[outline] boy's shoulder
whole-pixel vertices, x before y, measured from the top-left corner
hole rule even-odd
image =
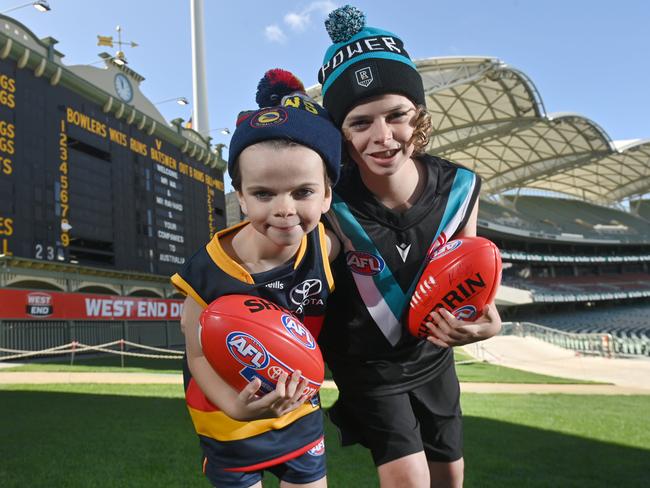
[[[430,165],[434,165],[444,170],[445,169],[453,170],[462,169],[469,171],[476,174],[474,171],[462,164],[451,161],[441,157],[425,153],[418,156],[418,160],[419,159],[426,164]]]

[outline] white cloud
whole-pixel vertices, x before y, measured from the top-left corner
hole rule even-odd
[[[272,42],[277,42],[281,43],[285,42],[287,38],[283,30],[276,24],[273,24],[265,27],[264,33],[267,39]]]
[[[300,12],[289,12],[284,17],[284,22],[293,30],[299,32],[304,31],[311,22],[311,12],[318,12],[324,15],[334,10],[337,6],[334,2],[328,1],[316,1],[310,3],[307,7]]]
[[[328,14],[339,6],[335,3],[330,1],[314,1],[306,8],[310,11],[318,11],[324,14]]]
[[[310,22],[310,18],[308,13],[299,13],[291,12],[286,14],[284,18],[284,22],[290,26],[293,30],[298,31],[304,31],[306,27]]]

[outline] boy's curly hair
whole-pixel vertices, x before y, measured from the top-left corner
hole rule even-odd
[[[432,130],[432,125],[431,116],[425,106],[419,104],[416,108],[415,116],[411,123],[414,128],[414,132],[408,144],[414,144],[414,153],[415,155],[424,153],[429,142]]]

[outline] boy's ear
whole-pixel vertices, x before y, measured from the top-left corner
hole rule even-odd
[[[330,185],[327,185],[325,191],[326,189],[321,209],[321,212],[324,214],[329,211],[331,205],[332,197],[332,190]]]
[[[241,192],[242,191],[236,190],[236,194],[241,210],[244,215],[247,215],[247,209],[245,201]]]

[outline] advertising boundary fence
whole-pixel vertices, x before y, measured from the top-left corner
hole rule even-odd
[[[10,320],[1,320],[0,325],[0,362],[13,353],[6,351],[44,351],[74,343],[88,345],[92,347],[117,341],[124,340],[124,351],[138,348],[155,347],[170,350],[184,348],[184,338],[178,321],[59,321],[37,320],[30,321]],[[47,352],[39,356],[48,356]]]

